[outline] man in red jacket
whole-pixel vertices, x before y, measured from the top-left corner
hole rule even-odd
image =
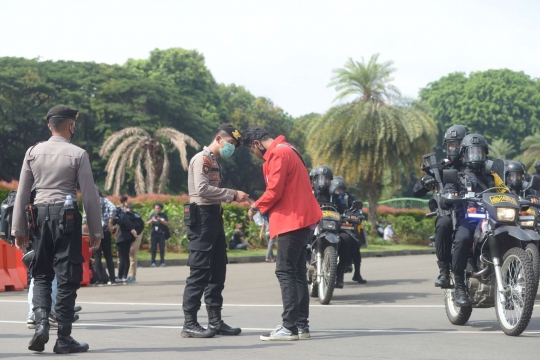
[[[308,324],[309,308],[309,298],[306,275],[306,246],[311,235],[311,227],[318,223],[323,214],[312,192],[307,168],[301,156],[293,146],[287,143],[284,136],[279,136],[275,139],[271,138],[268,132],[260,127],[255,126],[247,129],[244,135],[243,144],[254,154],[258,157],[265,160],[263,171],[267,191],[251,206],[249,213],[250,219],[258,211],[269,217],[270,238],[277,237],[278,248],[276,266],[276,275],[280,284],[284,311],[282,315],[283,323],[268,335],[260,336],[263,341],[293,340],[310,337]]]

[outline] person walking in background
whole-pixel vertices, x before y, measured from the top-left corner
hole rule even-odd
[[[101,243],[101,247],[93,251],[94,265],[96,279],[95,286],[103,286],[104,284],[105,274],[101,260],[103,255],[107,265],[110,285],[117,285],[115,278],[115,271],[111,248],[112,236],[112,221],[116,208],[110,200],[104,197],[103,193],[98,188],[99,199],[100,197],[101,223],[103,228],[104,236]],[[88,233],[87,217],[85,209],[83,212],[83,232]]]
[[[119,264],[117,281],[123,284],[127,284],[127,275],[129,268],[129,256],[130,246],[138,235],[134,225],[124,211],[120,207],[115,210],[115,214],[112,222],[120,227],[116,235],[116,242],[118,253]]]
[[[164,207],[162,203],[154,203],[154,213],[151,214],[146,224],[152,227],[151,234],[151,267],[156,267],[155,261],[157,249],[158,244],[159,245],[160,251],[160,266],[165,268],[165,242],[167,238],[169,231],[168,227],[169,225],[167,214],[162,212],[163,208]]]
[[[275,256],[273,250],[275,239],[270,237],[269,224],[267,219],[265,219],[260,231],[260,232],[259,236],[262,241],[264,239],[267,243],[266,263],[267,262],[271,263],[275,262]]]
[[[287,143],[284,135],[273,139],[266,130],[260,127],[252,126],[245,131],[243,144],[254,154],[259,158],[265,160],[263,167],[263,173],[266,184],[266,191],[258,200],[251,205],[248,215],[251,220],[256,212],[267,215],[271,224],[270,235],[273,238],[277,236],[278,247],[277,252],[276,273],[281,289],[283,304],[282,324],[269,334],[260,337],[264,341],[287,341],[310,337],[308,321],[309,313],[309,297],[306,274],[306,247],[311,234],[311,230],[319,221],[322,216],[322,212],[312,190],[308,172],[302,157],[294,147]]]
[[[136,229],[138,234],[130,248],[129,257],[130,263],[127,280],[129,284],[130,283],[136,282],[137,260],[137,254],[140,247],[143,235],[144,225],[145,225],[140,215],[134,211],[130,213],[133,214],[136,222],[143,226],[140,232],[136,225]]]

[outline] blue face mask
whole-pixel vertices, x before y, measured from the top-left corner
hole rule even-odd
[[[220,146],[220,153],[221,157],[226,158],[228,158],[232,156],[235,150],[235,146],[227,142],[225,142],[225,145],[222,149]]]

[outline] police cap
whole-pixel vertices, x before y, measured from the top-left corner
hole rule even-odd
[[[223,124],[218,127],[216,134],[222,131],[226,133],[236,141],[236,148],[238,148],[241,144],[241,134],[237,128],[232,125],[228,124]]]
[[[48,122],[51,118],[55,118],[59,119],[64,118],[69,118],[75,120],[78,118],[79,114],[78,110],[70,108],[70,107],[62,105],[58,105],[50,109],[47,114],[47,120]]]

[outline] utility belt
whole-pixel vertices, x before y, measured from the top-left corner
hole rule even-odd
[[[77,213],[79,217],[77,202],[73,202],[74,209],[65,209],[63,204],[40,204],[28,205],[26,208],[26,215],[28,228],[31,233],[33,233],[37,230],[38,218],[44,219],[45,221],[49,221],[51,216],[60,216],[59,225],[59,230],[64,234],[72,234],[75,230]]]
[[[215,214],[222,214],[222,208],[220,204],[206,205],[199,205],[195,203],[188,203],[184,205],[184,226],[192,226],[196,225],[199,219],[200,212],[202,211],[206,213]]]

